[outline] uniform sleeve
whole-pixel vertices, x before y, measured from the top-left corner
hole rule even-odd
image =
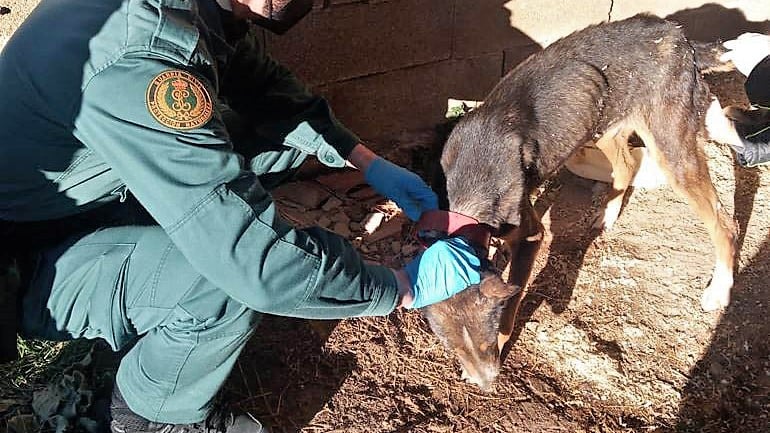
[[[221,96],[237,112],[249,120],[261,137],[290,146],[318,156],[320,161],[331,166],[342,166],[355,145],[360,141],[358,137],[341,124],[335,117],[326,100],[312,93],[288,70],[266,54],[263,43],[250,33],[240,40],[221,80],[222,85]]]
[[[749,99],[752,104],[764,107],[770,107],[770,55],[762,60],[751,72],[745,84],[746,93]]]
[[[235,299],[258,311],[280,315],[310,318],[341,318],[362,315],[384,315],[396,308],[397,286],[392,271],[384,267],[365,264],[345,239],[320,229],[297,230],[281,219],[270,196],[262,187],[254,174],[243,168],[242,157],[233,152],[219,115],[214,111],[207,122],[195,128],[207,96],[216,101],[211,87],[198,77],[189,74],[187,79],[163,79],[161,74],[182,72],[157,60],[142,58],[123,58],[94,77],[84,89],[79,112],[75,119],[75,136],[103,158],[162,227],[196,270]],[[174,93],[177,88],[188,96]],[[201,84],[196,93],[195,83]]]

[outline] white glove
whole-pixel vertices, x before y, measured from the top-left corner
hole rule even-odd
[[[723,46],[729,50],[720,57],[720,61],[726,62],[730,60],[743,75],[748,76],[757,64],[770,54],[770,36],[757,33],[744,33],[735,39],[724,42]]]

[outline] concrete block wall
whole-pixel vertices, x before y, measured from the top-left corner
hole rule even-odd
[[[373,139],[392,136],[407,131],[430,127],[443,120],[448,98],[481,100],[505,73],[528,56],[567,34],[595,23],[626,18],[641,12],[648,12],[680,21],[692,38],[703,40],[728,39],[748,30],[770,33],[770,3],[765,0],[469,0],[318,0],[316,6],[309,16],[284,36],[267,35],[267,42],[272,55],[302,78],[316,91],[328,98],[337,116],[362,137]]]
[[[301,77],[315,90],[328,98],[339,118],[362,137],[373,139],[393,136],[402,132],[430,127],[443,120],[448,98],[482,100],[503,74],[528,56],[569,33],[595,23],[626,18],[640,12],[649,12],[681,22],[690,36],[700,40],[728,39],[746,31],[770,33],[770,0],[316,0],[314,11],[285,36],[266,35],[267,44],[274,56]],[[0,16],[0,47],[39,0],[0,0],[0,6],[9,6],[11,13]]]

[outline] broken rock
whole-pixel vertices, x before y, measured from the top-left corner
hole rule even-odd
[[[362,172],[357,170],[353,171],[348,171],[335,173],[318,177],[316,181],[333,191],[339,193],[346,193],[357,186],[366,184],[366,182]]]
[[[408,221],[403,216],[398,215],[385,222],[384,224],[367,238],[367,242],[376,242],[394,236],[400,236],[404,225]]]
[[[335,197],[331,197],[323,204],[322,209],[327,212],[338,208],[342,205],[343,202],[339,199]]]
[[[365,233],[370,235],[376,231],[380,226],[384,220],[385,216],[384,214],[378,212],[374,212],[367,215],[361,224],[363,227]]]
[[[344,237],[349,237],[351,234],[350,229],[349,231],[348,223],[343,221],[339,221],[334,224],[334,225],[332,230],[336,233]]]
[[[322,203],[330,197],[330,193],[318,185],[311,182],[291,182],[275,189],[272,194],[274,198],[299,205],[308,209],[314,209],[320,207]]]

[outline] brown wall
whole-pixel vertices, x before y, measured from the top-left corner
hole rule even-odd
[[[770,5],[767,0],[741,0],[709,2],[693,0],[407,0],[317,0],[316,9],[285,36],[267,35],[268,44],[273,55],[330,100],[337,115],[352,129],[365,138],[381,138],[405,131],[430,127],[443,119],[448,98],[481,100],[505,72],[532,53],[573,31],[601,21],[622,19],[647,10],[682,22],[692,37],[703,40],[727,39],[746,31],[770,32]]]

